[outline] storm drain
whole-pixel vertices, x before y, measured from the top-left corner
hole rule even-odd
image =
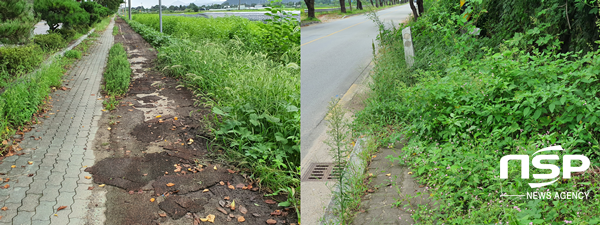
[[[340,172],[343,170],[343,166],[336,165],[333,163],[311,163],[309,167],[308,171],[302,178],[302,182],[307,181],[325,181],[336,180],[339,176]]]

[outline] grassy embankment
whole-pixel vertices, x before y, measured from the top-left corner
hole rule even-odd
[[[598,28],[588,21],[572,20],[569,25],[579,29],[570,32],[567,44],[562,32],[552,28],[566,25],[566,20],[558,19],[565,14],[562,8],[552,7],[552,2],[545,2],[542,7],[531,9],[525,6],[509,15],[497,16],[499,12],[484,9],[493,5],[471,5],[472,19],[467,23],[456,4],[426,0],[426,12],[418,21],[403,25],[411,27],[416,55],[414,65],[409,69],[405,61],[401,30],[382,30],[380,50],[375,59],[372,90],[365,109],[357,115],[354,125],[357,135],[369,134],[384,146],[399,140],[404,135],[406,143],[399,157],[387,156],[392,161],[410,167],[419,181],[426,186],[431,197],[437,201],[439,207],[413,206],[404,203],[414,195],[398,200],[397,206],[410,207],[414,219],[423,224],[489,224],[494,223],[529,224],[597,224],[600,220],[599,182],[600,173],[590,170],[583,174],[573,174],[572,179],[564,179],[539,189],[530,187],[528,183],[550,181],[541,179],[521,179],[519,162],[509,161],[508,179],[500,179],[500,158],[513,154],[530,155],[545,147],[559,145],[566,150],[549,154],[568,155],[583,155],[589,158],[593,170],[599,167],[600,113],[600,77],[600,54],[598,50]],[[560,200],[554,198],[557,192],[584,192],[594,196],[589,199]],[[551,193],[551,199],[530,199],[515,197],[504,197],[500,195],[525,195],[532,192]],[[470,35],[475,25],[483,29],[480,36]],[[551,160],[547,162],[563,169],[562,160]],[[548,170],[532,169],[529,174],[547,174]],[[516,4],[511,2],[498,2],[498,6]],[[582,5],[585,16],[592,9]],[[576,159],[573,166],[582,165]]]

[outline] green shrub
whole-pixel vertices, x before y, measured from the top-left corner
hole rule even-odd
[[[22,73],[26,73],[31,71],[37,67],[42,62],[44,58],[44,54],[40,46],[33,44],[29,44],[31,45],[8,47],[4,47],[0,48],[0,70],[6,70],[10,74]]]
[[[26,43],[30,36],[30,34],[38,20],[32,12],[32,6],[24,0],[5,0],[0,2],[0,43]]]
[[[121,95],[126,93],[129,87],[131,76],[132,71],[129,63],[127,59],[127,54],[123,47],[121,43],[117,43],[110,49],[108,58],[108,62],[106,66],[106,70],[104,74],[105,85],[104,90],[110,95]]]
[[[74,26],[89,25],[90,15],[85,10],[80,7],[80,3],[70,0],[36,0],[34,3],[34,8],[36,12],[41,14],[41,19],[45,20],[49,26],[52,31],[57,29],[61,22],[63,27],[67,29]]]
[[[62,36],[64,40],[70,40],[74,38],[77,32],[74,30],[70,28],[60,28],[62,29],[58,29],[54,30],[54,31]]]
[[[80,59],[82,54],[81,53],[80,51],[74,50],[69,50],[64,53],[64,57],[65,57],[73,59]]]
[[[49,33],[51,34],[47,34],[35,35],[34,40],[34,42],[38,45],[43,49],[47,51],[51,51],[60,49],[66,46],[66,42],[65,41],[61,35],[57,33]]]

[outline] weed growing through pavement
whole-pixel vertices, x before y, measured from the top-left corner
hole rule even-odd
[[[346,168],[350,154],[352,150],[351,131],[348,126],[348,120],[344,118],[345,111],[342,107],[337,105],[340,99],[333,99],[330,103],[328,109],[329,113],[326,118],[328,129],[327,134],[329,138],[325,142],[330,148],[330,153],[334,162],[334,168],[331,173],[337,180],[333,193],[333,198],[336,205],[332,212],[339,218],[339,223],[347,225],[349,216],[348,203],[349,199],[346,193],[347,183],[346,179],[347,172]]]

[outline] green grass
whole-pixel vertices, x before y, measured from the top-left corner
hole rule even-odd
[[[32,119],[32,115],[38,111],[38,107],[44,103],[46,98],[50,92],[52,87],[59,87],[63,84],[61,78],[66,70],[65,66],[71,64],[74,60],[66,58],[61,58],[57,60],[54,60],[52,64],[43,67],[30,77],[17,80],[0,95],[0,139],[4,139],[16,129],[29,123]]]
[[[113,28],[113,32],[112,35],[114,36],[118,34],[119,32],[119,27],[118,26],[114,26]]]
[[[104,89],[108,95],[113,96],[117,95],[117,96],[125,94],[128,90],[131,78],[131,70],[129,62],[127,59],[127,54],[123,47],[121,43],[117,43],[112,46],[109,52],[108,61],[104,75],[104,79],[105,83]]]
[[[70,58],[73,59],[80,59],[82,55],[82,53],[80,51],[76,50],[69,50],[64,53],[64,57]]]
[[[111,19],[113,16],[111,14],[110,16],[103,18],[100,22],[96,23],[93,27],[96,29],[95,32],[97,31],[102,32],[107,28],[110,23]]]

